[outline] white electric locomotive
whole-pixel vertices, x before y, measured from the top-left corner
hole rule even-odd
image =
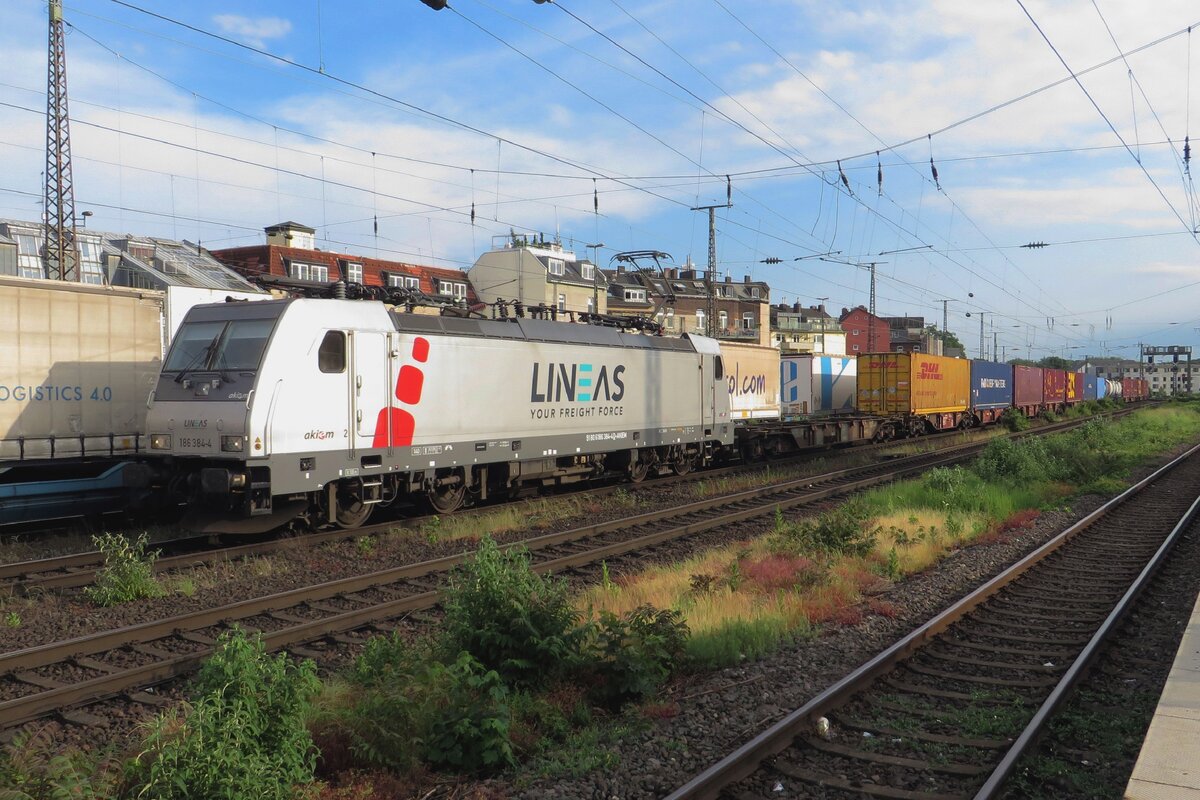
[[[620,472],[636,482],[657,469],[684,472],[708,462],[735,442],[718,343],[700,335],[671,338],[627,333],[608,327],[530,319],[489,320],[401,313],[380,302],[318,299],[200,305],[189,312],[165,361],[148,412],[149,455],[158,459],[165,494],[193,510],[192,527],[214,531],[251,532],[273,528],[295,518],[350,528],[364,524],[376,508],[419,496],[440,512],[450,512],[468,502]]]

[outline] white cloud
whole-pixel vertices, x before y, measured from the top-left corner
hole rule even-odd
[[[252,18],[234,14],[214,15],[213,20],[222,32],[254,47],[263,48],[267,40],[285,37],[292,29],[292,23],[288,20],[276,17],[264,17]]]

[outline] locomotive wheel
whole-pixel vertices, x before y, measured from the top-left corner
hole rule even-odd
[[[367,522],[374,509],[374,504],[368,504],[363,502],[358,492],[358,485],[353,482],[344,482],[339,484],[337,495],[337,507],[335,515],[337,525],[344,529],[354,529],[360,527]]]
[[[426,496],[434,511],[440,514],[455,512],[465,504],[467,493],[466,484],[460,483],[435,487],[427,491]]]
[[[672,463],[672,469],[676,474],[681,476],[690,473],[693,469],[695,465],[695,461],[693,457],[686,454],[683,454]]]
[[[640,459],[629,466],[629,480],[634,483],[639,483],[645,480],[649,473],[650,466],[647,461]]]

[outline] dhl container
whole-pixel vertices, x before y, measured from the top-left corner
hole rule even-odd
[[[1014,366],[1014,405],[1020,408],[1029,409],[1042,406],[1044,394],[1044,370],[1038,367],[1020,366]]]
[[[1080,402],[1084,399],[1084,375],[1080,372],[1069,371],[1065,373],[1065,399],[1068,404],[1072,404]]]
[[[730,399],[730,414],[732,419],[778,419],[780,415],[780,351],[772,347],[725,341],[721,341],[719,346]]]
[[[967,410],[970,391],[970,361],[918,353],[879,353],[875,354],[859,354],[857,362],[857,408],[860,412],[882,415],[905,414],[921,415],[935,413],[961,412]]]
[[[780,366],[781,408],[783,415],[789,417],[825,414],[841,411],[850,411],[854,409],[856,379],[856,359],[846,356],[827,356],[804,354],[783,354]]]
[[[1094,401],[1099,399],[1098,388],[1100,382],[1095,375],[1087,374],[1083,374],[1083,399],[1086,401]]]
[[[1013,404],[1013,395],[1012,366],[988,361],[972,360],[970,364],[971,391],[970,406],[975,410],[1005,409]]]
[[[1058,405],[1066,402],[1066,371],[1048,368],[1043,370],[1043,400],[1046,405]]]

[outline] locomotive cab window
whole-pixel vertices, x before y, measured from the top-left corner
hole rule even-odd
[[[325,334],[318,351],[318,368],[323,373],[343,373],[346,368],[346,334],[341,331],[329,331]]]
[[[721,380],[724,378],[723,361],[722,356],[718,356],[714,359],[715,365],[714,376],[715,380]]]

